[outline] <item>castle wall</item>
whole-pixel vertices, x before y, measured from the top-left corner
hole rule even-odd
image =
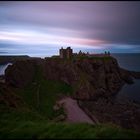
[[[66,49],[61,48],[59,51],[60,57],[61,58],[71,58],[72,56],[72,49],[69,47]]]

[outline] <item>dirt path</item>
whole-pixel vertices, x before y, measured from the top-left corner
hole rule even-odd
[[[62,99],[58,102],[61,106],[63,104],[65,110],[67,114],[67,118],[66,121],[71,122],[86,122],[91,124],[95,124],[94,123],[86,113],[78,106],[77,101],[69,97],[66,97]]]

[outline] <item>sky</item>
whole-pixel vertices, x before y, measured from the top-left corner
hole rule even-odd
[[[70,46],[75,49],[77,48],[88,49],[92,50],[96,52],[102,52],[106,50],[113,52],[128,52],[135,53],[140,52],[140,2],[138,1],[125,2],[117,1],[113,2],[109,1],[76,1],[78,2],[70,1],[30,1],[11,1],[3,2],[1,0],[0,5],[0,55],[7,54],[29,54],[33,53],[38,54],[42,53],[47,54],[48,52],[51,56],[53,53],[57,54],[57,48]]]

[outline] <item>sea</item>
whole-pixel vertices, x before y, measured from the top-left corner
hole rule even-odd
[[[133,71],[137,71],[140,72],[140,53],[122,53],[118,54],[112,54],[112,56],[114,56],[117,60],[119,64],[120,67],[125,69]],[[122,100],[126,99],[133,102],[140,103],[140,80],[138,79],[132,79],[134,80],[134,84],[125,84],[116,96],[117,100]]]
[[[116,58],[120,67],[125,69],[135,71],[139,71],[140,73],[140,53],[115,53],[111,54],[111,55]],[[140,103],[140,80],[138,80],[134,79],[134,84],[128,85],[130,84],[125,84],[119,92],[116,97],[116,98],[120,100],[127,99],[131,101],[133,101],[139,103]],[[4,75],[5,73],[5,69],[9,66],[7,65],[12,65],[11,63],[7,63],[3,65],[0,65],[0,75]],[[43,57],[47,55],[40,55],[38,53],[37,57]],[[75,52],[77,52],[81,49],[76,49]],[[89,50],[83,50],[86,52]],[[55,55],[59,53],[57,51]],[[50,54],[48,55],[49,57],[50,55]],[[32,55],[35,56],[37,55]]]

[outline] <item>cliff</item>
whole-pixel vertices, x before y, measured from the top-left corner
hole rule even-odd
[[[10,66],[6,69],[5,76],[6,80],[5,78],[7,84],[10,85],[17,87],[24,87],[28,85],[29,83],[33,82],[35,75],[38,75],[38,69],[40,70],[39,75],[43,77],[44,79],[49,80],[60,81],[64,82],[72,87],[74,91],[73,96],[74,98],[84,100],[91,100],[98,99],[98,97],[108,97],[117,93],[120,88],[126,83],[130,84],[133,83],[132,75],[134,77],[138,77],[139,73],[135,73],[135,72],[132,73],[119,67],[119,66],[116,59],[112,57],[108,56],[110,57],[96,58],[79,58],[68,60],[67,58],[66,60],[58,58],[38,59],[36,59],[20,61],[15,62],[12,66]]]

